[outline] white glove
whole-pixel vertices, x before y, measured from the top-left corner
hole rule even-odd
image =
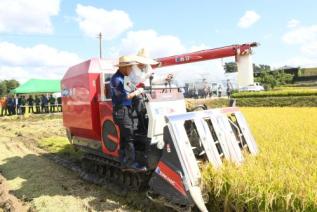
[[[139,88],[135,91],[134,92],[136,96],[138,96],[145,91],[144,90],[143,88]]]

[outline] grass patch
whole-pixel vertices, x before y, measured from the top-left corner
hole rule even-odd
[[[41,120],[45,120],[60,119],[62,116],[62,114],[58,113],[48,113],[46,114],[30,114],[18,115],[4,116],[0,117],[1,122],[14,122],[19,120],[36,121]]]
[[[201,105],[205,104],[208,108],[212,108],[227,107],[229,103],[229,100],[226,98],[221,98],[217,99],[186,99],[186,107],[189,111],[190,110],[199,105]]]
[[[258,98],[260,97],[239,98],[236,99],[236,104],[237,106],[248,107],[317,107],[317,96],[294,96],[284,97],[280,96],[282,97],[264,97]]]
[[[71,145],[66,137],[61,137],[55,136],[57,137],[51,137],[43,139],[38,142],[38,146],[41,148],[42,148],[51,153],[57,154],[68,157],[78,159],[82,156],[82,152],[75,149],[73,145]]]
[[[275,96],[277,97],[251,97],[237,98],[236,101],[236,105],[242,107],[317,107],[317,96],[297,96],[279,97]],[[202,99],[198,100],[186,99],[186,106],[189,110],[199,105],[205,104],[209,108],[213,108],[228,107],[229,103],[229,99]]]
[[[317,87],[317,82],[312,81],[310,82],[301,82],[301,83],[299,82],[295,84],[289,84],[284,86],[287,87]],[[283,85],[282,87],[284,87]]]
[[[232,94],[232,97],[235,98],[241,98],[260,97],[280,97],[299,96],[317,96],[317,89],[300,88],[284,87],[285,88],[281,88],[274,90],[270,91],[250,92],[241,92]]]
[[[261,153],[256,157],[247,155],[244,164],[238,167],[231,163],[227,163],[219,170],[215,170],[210,167],[206,168],[203,172],[203,176],[204,182],[209,190],[211,198],[209,205],[209,210],[220,211],[226,210],[241,211],[317,211],[317,135],[317,108],[241,108],[257,141]]]

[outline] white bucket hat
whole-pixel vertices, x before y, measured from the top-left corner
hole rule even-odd
[[[147,50],[143,48],[139,50],[136,56],[121,56],[119,59],[119,63],[115,66],[121,67],[133,65],[138,64],[150,65],[154,65],[158,64],[158,62],[150,58],[148,52],[146,51]]]

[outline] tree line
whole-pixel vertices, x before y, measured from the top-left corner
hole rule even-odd
[[[270,66],[269,65],[259,64],[260,65],[253,64],[253,68],[255,77],[255,81],[261,83],[265,88],[267,90],[273,89],[276,86],[288,84],[293,82],[294,75],[286,73],[282,70],[276,69],[278,70],[272,70]],[[234,62],[228,62],[227,64],[226,62],[224,68],[226,73],[232,73],[237,72],[237,64]]]

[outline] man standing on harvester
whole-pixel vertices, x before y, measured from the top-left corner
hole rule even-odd
[[[113,110],[113,119],[115,123],[119,126],[121,143],[120,150],[120,161],[123,168],[130,168],[138,170],[145,171],[147,168],[139,164],[135,160],[135,152],[133,140],[134,131],[133,128],[133,121],[132,114],[133,110],[132,105],[132,99],[138,96],[142,93],[144,89],[142,87],[134,89],[128,89],[126,83],[125,77],[129,76],[133,78],[132,75],[135,74],[137,67],[140,69],[147,65],[157,64],[157,62],[148,58],[140,56],[123,56],[119,58],[118,71],[112,76],[110,86],[111,84],[111,90]]]

